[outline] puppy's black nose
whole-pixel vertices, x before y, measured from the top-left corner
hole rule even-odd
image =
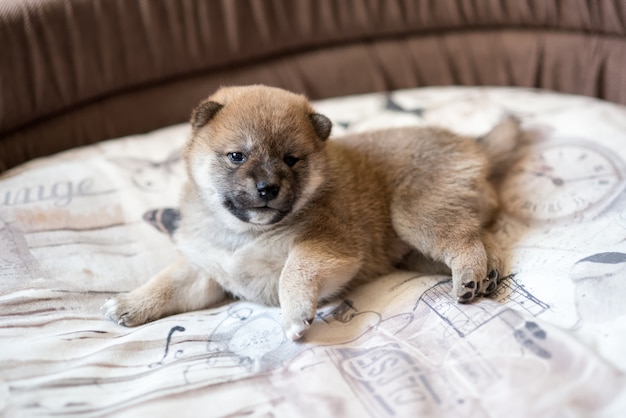
[[[278,196],[280,189],[279,185],[273,184],[268,184],[264,182],[258,182],[256,186],[260,197],[267,201],[273,200]]]

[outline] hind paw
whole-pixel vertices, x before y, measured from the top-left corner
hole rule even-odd
[[[489,296],[495,292],[499,283],[500,277],[500,272],[496,269],[491,269],[488,275],[481,280],[476,280],[473,278],[469,277],[462,280],[456,291],[457,302],[462,303],[469,303],[479,296]]]
[[[479,294],[483,296],[487,296],[492,294],[496,291],[500,278],[500,272],[496,269],[492,269],[489,273],[487,277],[482,281],[481,288]]]
[[[452,286],[456,288],[455,292],[458,303],[470,303],[478,294],[480,287],[480,281],[476,280],[476,276],[468,273],[464,273],[461,278],[460,282],[458,286]]]

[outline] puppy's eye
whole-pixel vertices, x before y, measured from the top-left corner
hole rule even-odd
[[[289,167],[293,167],[300,159],[296,157],[292,156],[285,156],[284,159],[285,165],[286,163]]]
[[[232,152],[227,154],[228,157],[231,162],[238,164],[244,163],[247,159],[247,158],[243,153],[239,152]]]

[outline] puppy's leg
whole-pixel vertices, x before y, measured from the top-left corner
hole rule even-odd
[[[361,263],[357,258],[337,256],[338,253],[333,253],[330,245],[318,244],[299,244],[290,254],[281,274],[279,285],[279,297],[281,309],[283,329],[287,337],[293,340],[299,339],[310,326],[315,316],[319,300],[330,297],[340,292],[359,270]]]
[[[462,205],[458,205],[453,202],[443,206],[438,201],[428,202],[421,196],[422,200],[405,197],[403,201],[392,204],[391,208],[393,225],[399,237],[422,253],[436,261],[445,263],[451,270],[453,286],[453,293],[459,302],[466,303],[474,299],[484,285],[489,286],[484,280],[489,277],[488,266],[494,261],[488,257],[483,238],[480,214]]]
[[[482,233],[482,240],[484,244],[488,259],[487,277],[482,282],[477,290],[477,294],[486,296],[492,294],[496,289],[501,277],[502,271],[503,273],[504,264],[501,257],[499,248],[492,233],[485,229]]]
[[[135,326],[177,313],[201,309],[213,305],[223,299],[225,295],[223,289],[203,271],[188,263],[185,257],[181,255],[171,264],[162,271],[140,287],[128,293],[120,294],[106,302],[102,308],[105,315],[121,325],[130,326]]]

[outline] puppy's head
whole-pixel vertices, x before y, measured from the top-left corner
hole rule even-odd
[[[194,110],[191,118],[192,134],[184,153],[190,178],[206,204],[223,214],[228,214],[247,224],[268,225],[278,223],[288,215],[297,211],[309,200],[324,181],[327,161],[324,142],[330,134],[332,123],[324,116],[316,113],[304,97],[280,89],[263,86],[224,87],[202,103]]]

